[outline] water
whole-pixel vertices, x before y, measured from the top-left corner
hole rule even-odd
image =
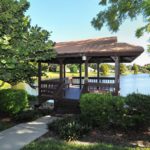
[[[135,75],[131,74],[132,75],[121,76],[120,81],[120,94],[123,96],[125,96],[129,94],[134,92],[136,93],[140,93],[148,95],[150,95],[150,75],[148,74],[139,74]]]
[[[150,75],[148,74],[140,74],[134,75],[133,74],[129,75],[121,76],[120,81],[120,95],[125,96],[129,94],[134,92],[136,93],[140,93],[148,95],[150,95]],[[18,86],[21,87],[22,85],[22,89],[25,89],[29,94],[34,95],[38,95],[38,90],[36,89],[32,89],[29,85],[22,83],[20,83],[22,84]]]

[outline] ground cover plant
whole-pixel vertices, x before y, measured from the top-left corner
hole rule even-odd
[[[57,120],[52,123],[48,124],[48,128],[49,130],[53,130],[55,133],[59,135],[59,137],[65,140],[69,141],[76,140],[84,136],[84,134],[86,134],[90,131],[90,127],[87,125],[82,123],[81,118],[78,116],[74,117],[68,117],[63,119]]]

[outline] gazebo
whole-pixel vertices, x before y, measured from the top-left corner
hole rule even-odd
[[[85,40],[77,41],[64,42],[56,43],[55,48],[57,54],[56,57],[50,60],[40,61],[38,63],[38,76],[39,102],[41,103],[49,99],[54,99],[55,103],[55,106],[60,106],[64,103],[69,103],[67,104],[73,105],[78,102],[82,93],[97,93],[110,92],[114,95],[119,95],[120,86],[119,88],[120,80],[120,63],[130,63],[141,54],[144,50],[142,47],[133,45],[126,43],[117,43],[117,37],[107,37],[105,38],[89,39]],[[59,79],[41,80],[41,63],[58,64],[60,65]],[[115,73],[114,77],[101,77],[100,72],[99,65],[102,63],[115,63]],[[66,78],[66,64],[79,64],[79,77],[73,77],[71,81]],[[88,64],[93,63],[97,64],[97,77],[89,77],[88,72]],[[81,66],[83,63],[85,66],[85,73],[84,78],[82,75]],[[70,82],[71,82],[72,85],[76,85],[77,87],[69,86]]]

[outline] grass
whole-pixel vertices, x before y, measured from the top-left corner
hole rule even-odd
[[[59,72],[46,72],[46,76],[42,77],[45,78],[49,78],[47,79],[51,78],[49,79],[55,78],[59,78]],[[66,73],[66,77],[79,77],[79,73]],[[97,77],[97,72],[89,72],[88,75],[90,77]],[[108,76],[113,75],[113,73],[109,73]],[[85,73],[83,72],[82,72],[82,73],[83,78]]]
[[[44,140],[32,142],[32,143],[24,147],[22,150],[149,150],[149,148],[137,148],[125,147],[121,147],[109,144],[97,143],[92,143],[70,142],[61,141],[50,139],[44,139]]]
[[[0,85],[0,91],[2,89],[6,89],[11,88],[11,85],[7,83],[3,83],[5,84],[1,87]],[[2,82],[0,79],[0,84],[1,86]]]
[[[48,77],[49,78],[59,78],[59,72],[46,72],[46,74]],[[66,77],[79,77],[79,73],[66,73]],[[95,72],[89,72],[89,76],[97,76],[97,73]],[[84,76],[84,72],[82,72],[82,76]]]

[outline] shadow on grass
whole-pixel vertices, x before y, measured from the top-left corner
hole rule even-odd
[[[114,146],[109,144],[94,143],[92,144],[83,144],[79,143],[81,144],[74,142],[69,142],[59,141],[50,139],[46,139],[48,140],[36,141],[28,145],[21,150],[133,150],[130,148]]]

